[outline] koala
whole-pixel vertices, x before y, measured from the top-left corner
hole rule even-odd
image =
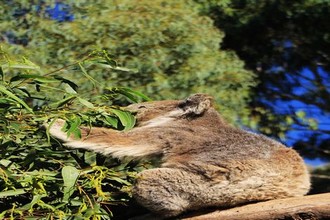
[[[288,148],[276,141],[259,134],[252,133],[235,127],[226,122],[213,106],[213,98],[205,94],[194,94],[184,100],[175,100],[155,101],[129,105],[126,109],[132,112],[136,112],[137,123],[135,127],[128,131],[119,131],[111,129],[92,127],[94,128],[81,127],[82,138],[77,140],[61,131],[64,121],[58,120],[49,129],[52,136],[63,141],[65,145],[71,148],[82,148],[119,158],[126,157],[134,157],[138,158],[156,156],[161,157],[160,167],[147,170],[140,172],[133,188],[133,196],[137,202],[159,216],[166,217],[173,217],[190,210],[196,210],[211,207],[227,208],[245,203],[305,195],[309,191],[310,183],[308,171],[301,157],[292,149]]]

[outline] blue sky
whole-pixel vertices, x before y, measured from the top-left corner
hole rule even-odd
[[[298,112],[302,111],[306,114],[305,119],[313,119],[317,121],[318,126],[316,130],[308,130],[304,129],[304,127],[297,124],[293,124],[291,130],[287,132],[287,136],[285,140],[283,140],[288,146],[292,146],[297,140],[307,140],[312,134],[317,133],[319,134],[319,141],[323,139],[329,139],[330,135],[319,131],[322,130],[330,132],[330,113],[322,111],[318,106],[311,104],[307,104],[302,101],[294,100],[286,101],[278,100],[272,105],[276,111],[280,113],[293,112],[291,111]],[[305,93],[315,90],[315,86],[311,83],[314,79],[314,75],[309,69],[305,68],[301,71],[301,77],[298,79],[300,84],[302,86],[297,86],[293,88],[293,94],[301,96]],[[316,69],[322,77],[323,83],[326,87],[329,93],[330,91],[330,79],[329,74],[320,67]],[[306,163],[315,166],[320,165],[325,162],[317,158],[313,160],[305,159]],[[318,97],[315,97],[315,101],[322,102],[322,100],[318,100]],[[290,81],[290,74],[287,75]],[[297,79],[292,79],[292,80],[297,80]]]

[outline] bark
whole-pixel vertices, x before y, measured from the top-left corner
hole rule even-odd
[[[251,220],[273,220],[277,219],[286,220],[299,220],[330,219],[330,193],[320,194],[312,195],[301,197],[290,198],[274,200],[252,204],[242,206],[224,210],[220,210],[209,213],[196,216],[183,218],[182,220]]]

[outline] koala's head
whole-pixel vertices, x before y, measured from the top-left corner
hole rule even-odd
[[[156,101],[140,103],[130,105],[126,107],[127,110],[136,113],[137,120],[138,124],[161,116],[168,116],[180,118],[189,117],[196,117],[200,116],[210,108],[213,104],[213,97],[206,94],[194,94],[183,100],[174,100]]]

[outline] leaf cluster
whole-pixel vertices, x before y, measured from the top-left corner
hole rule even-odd
[[[0,159],[0,218],[7,218],[11,219],[22,218],[37,219],[41,218],[48,219],[71,219],[75,218],[92,219],[110,219],[112,207],[129,201],[131,184],[135,177],[136,171],[143,168],[143,163],[139,164],[126,161],[121,162],[110,158],[104,158],[92,152],[65,149],[58,141],[51,138],[42,125],[47,122],[51,125],[52,121],[59,118],[66,120],[65,129],[69,135],[80,136],[79,125],[84,124],[88,126],[103,126],[120,130],[127,130],[135,126],[135,116],[113,103],[121,99],[132,101],[147,99],[144,95],[128,88],[114,87],[105,89],[106,93],[91,96],[95,91],[81,90],[80,85],[65,77],[62,70],[68,71],[73,68],[76,74],[86,78],[97,86],[102,85],[88,74],[87,66],[101,63],[108,68],[117,68],[114,63],[104,51],[93,52],[81,60],[60,69],[46,72],[41,68],[25,58],[18,60],[1,51],[0,68]]]

